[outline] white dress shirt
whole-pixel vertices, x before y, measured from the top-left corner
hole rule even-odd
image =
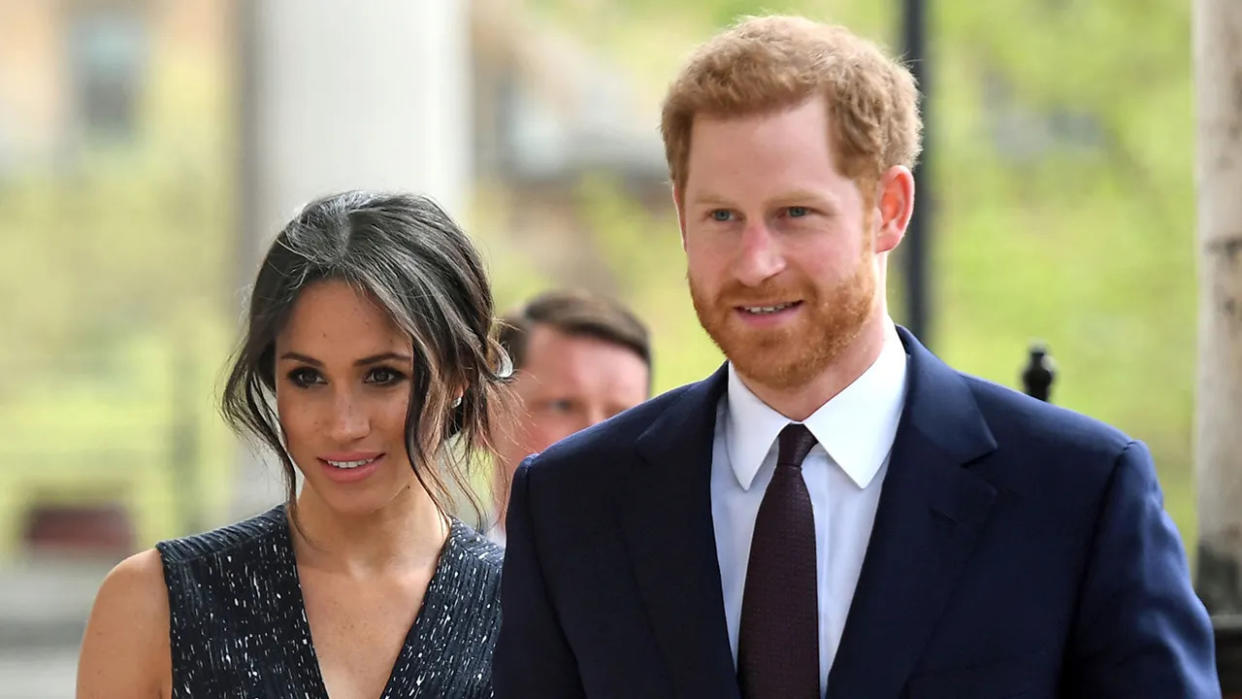
[[[812,503],[815,530],[818,607],[820,691],[823,695],[862,566],[905,397],[906,353],[890,320],[880,356],[861,376],[803,421],[818,442],[803,462],[802,472]],[[736,665],[740,617],[752,535],[759,506],[775,469],[778,433],[792,421],[762,402],[747,388],[730,363],[726,393],[719,401],[712,457],[711,503],[729,640]]]

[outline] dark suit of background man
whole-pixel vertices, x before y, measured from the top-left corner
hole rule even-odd
[[[904,68],[846,30],[794,18],[769,17],[744,21],[699,49],[669,89],[662,124],[693,299],[700,320],[730,361],[710,378],[663,395],[553,446],[520,466],[512,487],[503,588],[503,623],[494,660],[497,697],[748,697],[876,699],[895,697],[1218,697],[1209,619],[1192,590],[1178,534],[1166,514],[1148,450],[1113,428],[950,369],[889,320],[884,295],[887,255],[900,243],[911,213],[920,130],[913,79]]]

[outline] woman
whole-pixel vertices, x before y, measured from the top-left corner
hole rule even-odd
[[[490,697],[491,654],[499,624],[500,550],[445,512],[453,487],[463,491],[474,451],[491,448],[488,415],[504,392],[503,353],[491,337],[493,302],[480,258],[459,228],[437,206],[420,197],[352,192],[312,202],[277,236],[260,269],[251,300],[247,334],[223,393],[223,413],[236,430],[259,437],[282,461],[289,489],[288,503],[257,517],[207,534],[164,542],[119,564],[102,583],[85,635],[78,673],[78,697]],[[295,468],[305,484],[295,497]]]

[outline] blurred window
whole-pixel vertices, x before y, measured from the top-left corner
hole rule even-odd
[[[999,70],[992,69],[985,72],[982,85],[982,94],[985,111],[990,122],[990,132],[997,151],[1005,158],[1020,163],[1037,160],[1054,151],[1066,153],[1087,153],[1098,150],[1106,145],[1106,137],[1098,116],[1080,108],[1061,105],[1052,105],[1040,108],[1023,99],[1011,79]]]
[[[75,120],[85,136],[128,139],[136,132],[138,106],[144,81],[148,39],[148,30],[143,18],[136,13],[118,8],[93,10],[79,15],[69,25],[69,61]]]

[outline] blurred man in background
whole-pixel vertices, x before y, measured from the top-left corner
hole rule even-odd
[[[609,298],[579,290],[552,290],[535,297],[503,318],[499,340],[511,356],[515,373],[514,389],[522,401],[511,425],[501,426],[493,489],[496,501],[496,524],[488,536],[503,544],[504,524],[511,476],[521,460],[580,430],[600,422],[649,398],[651,389],[651,355],[647,328],[630,310]]]

